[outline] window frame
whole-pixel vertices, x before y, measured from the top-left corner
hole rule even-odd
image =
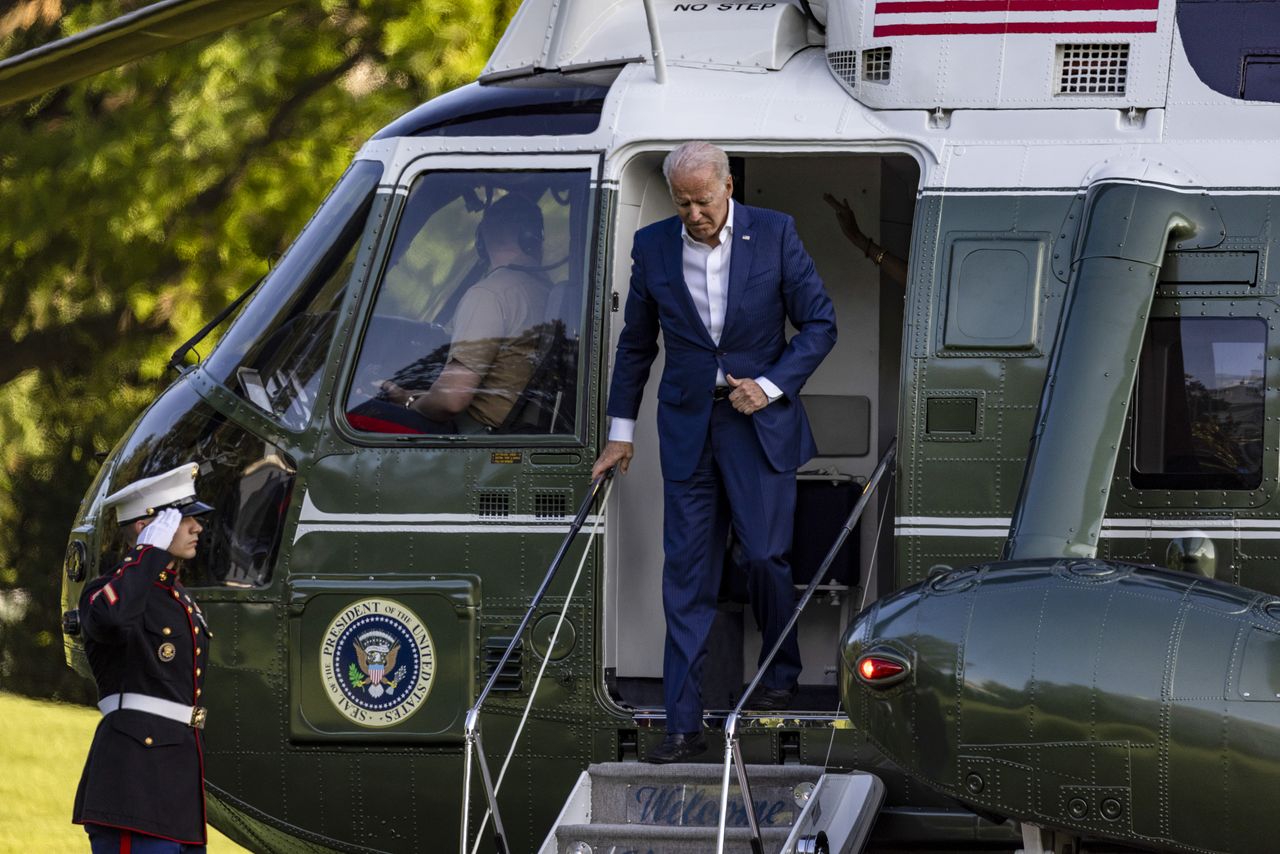
[[[237,401],[236,406],[270,423],[273,429],[297,436],[304,435],[324,407],[323,400],[334,346],[344,335],[343,307],[350,303],[353,293],[363,289],[368,277],[361,264],[380,243],[383,229],[385,165],[376,159],[357,157],[339,179],[308,222],[292,241],[282,257],[258,286],[257,290],[235,316],[208,356],[199,366],[199,372]],[[333,237],[325,243],[326,252],[313,257],[299,256],[300,244],[318,222],[321,213],[334,199],[334,194],[355,171],[366,166],[379,169],[367,195],[371,206],[354,244],[353,267],[342,287],[343,295],[336,303],[339,312],[324,348],[315,400],[301,425],[291,424],[279,413],[265,409],[250,398],[249,393],[238,386],[236,378],[239,371],[245,369],[249,353],[271,334],[268,330],[279,327],[280,318],[295,316],[304,297],[304,285],[316,272],[321,259],[333,246]],[[271,320],[256,331],[245,351],[237,356],[233,372],[224,377],[215,369],[228,354],[224,347],[239,325],[250,313],[262,313],[273,280],[289,271],[285,263],[294,257],[300,257],[301,274],[286,298],[280,301]]]
[[[348,352],[344,355],[331,399],[330,416],[335,430],[348,444],[361,447],[586,448],[590,433],[591,394],[599,336],[595,319],[599,316],[606,243],[600,231],[605,227],[603,188],[601,184],[604,156],[600,151],[568,153],[426,154],[406,162],[394,185],[395,200],[388,214],[371,271],[357,305]],[[370,325],[413,184],[427,173],[450,172],[551,172],[584,171],[588,173],[587,231],[584,237],[583,273],[585,284],[579,345],[574,432],[541,434],[519,433],[416,434],[374,433],[355,429],[346,418],[346,407]]]
[[[1273,497],[1280,482],[1280,455],[1275,453],[1280,431],[1276,424],[1277,402],[1272,391],[1277,381],[1275,362],[1280,355],[1280,341],[1276,319],[1280,306],[1271,299],[1248,299],[1233,296],[1193,300],[1158,298],[1153,301],[1148,323],[1171,320],[1192,321],[1203,319],[1260,321],[1265,324],[1263,382],[1262,443],[1263,451],[1260,482],[1254,487],[1227,488],[1210,486],[1137,486],[1134,481],[1134,473],[1143,474],[1137,469],[1138,413],[1140,371],[1136,373],[1131,406],[1123,441],[1123,451],[1116,467],[1115,480],[1118,496],[1126,505],[1148,511],[1181,512],[1211,508],[1226,510],[1259,509]],[[1146,477],[1159,477],[1162,473],[1146,473]]]

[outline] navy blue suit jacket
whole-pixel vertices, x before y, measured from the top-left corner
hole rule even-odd
[[[766,376],[784,395],[751,417],[767,461],[778,471],[795,470],[817,451],[799,396],[800,389],[836,342],[835,310],[789,215],[765,209],[735,204],[725,322],[718,347],[701,320],[683,278],[681,221],[675,216],[638,230],[632,250],[633,266],[622,331],[618,343],[608,407],[609,416],[637,419],[643,390],[658,349],[657,334],[662,329],[666,363],[657,393],[661,467],[665,479],[679,481],[689,478],[703,448],[709,425],[717,368],[739,379]],[[798,330],[789,342],[784,335],[786,319]]]

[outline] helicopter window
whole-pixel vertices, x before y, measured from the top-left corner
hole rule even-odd
[[[259,408],[269,412],[290,428],[301,429],[310,418],[338,313],[354,268],[361,235],[378,220],[369,216],[383,166],[370,160],[353,164],[209,358],[206,366],[210,374]]]
[[[250,588],[269,583],[294,482],[295,465],[281,450],[232,422],[201,400],[185,381],[172,387],[144,414],[123,445],[103,496],[136,480],[164,472],[191,460],[201,464],[196,484],[197,497],[215,508],[213,512],[199,518],[204,526],[196,555],[183,568],[183,582],[190,586]],[[105,553],[100,566],[112,567],[122,552],[125,541],[111,510],[103,524]]]
[[[1181,0],[1176,4],[1178,29],[1189,62],[1201,82],[1219,94],[1248,101],[1280,102],[1280,7],[1273,3],[1241,2],[1214,2],[1210,0]]]
[[[1132,483],[1139,488],[1176,489],[1254,489],[1262,483],[1266,322],[1255,318],[1158,318],[1151,321],[1138,368]]]
[[[529,172],[435,172],[420,177],[412,187],[394,239],[374,307],[366,327],[345,407],[348,423],[358,431],[407,435],[486,434],[563,434],[575,432],[580,338],[589,250],[590,174],[585,170]]]
[[[413,136],[523,136],[585,134],[594,132],[598,127],[604,102],[622,66],[616,66],[571,73],[546,72],[490,83],[474,83],[435,98],[404,115],[380,131],[373,139]]]

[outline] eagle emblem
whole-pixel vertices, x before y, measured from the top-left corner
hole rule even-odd
[[[395,670],[396,660],[401,644],[385,631],[373,630],[360,635],[354,642],[358,668],[353,663],[349,668],[348,677],[353,688],[366,688],[369,695],[376,699],[385,694],[392,694],[405,673],[405,667]],[[394,671],[390,676],[388,671]]]
[[[347,721],[362,727],[402,726],[426,701],[434,681],[435,646],[427,627],[412,610],[396,600],[377,597],[351,602],[336,614],[326,630],[320,644],[320,675],[324,688],[336,711]]]

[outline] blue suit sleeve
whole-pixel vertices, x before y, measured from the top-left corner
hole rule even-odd
[[[629,291],[624,312],[624,326],[618,341],[607,412],[610,416],[634,419],[638,416],[643,390],[658,349],[657,338],[660,326],[658,308],[648,290],[640,242],[638,238],[632,250],[632,268]]]
[[[783,296],[788,319],[797,331],[773,366],[762,373],[790,398],[795,399],[806,381],[834,346],[837,336],[835,310],[810,257],[801,243],[792,218],[786,217],[783,231],[781,256]]]

